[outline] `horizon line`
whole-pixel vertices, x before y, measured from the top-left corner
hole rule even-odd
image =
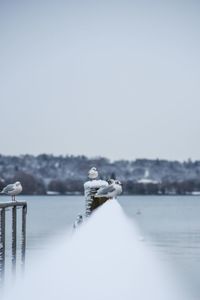
[[[158,160],[159,161],[178,162],[184,163],[185,162],[196,162],[200,161],[200,159],[196,159],[190,158],[184,159],[182,160],[176,159],[158,158],[160,157],[153,158],[141,157],[137,157],[133,159],[123,158],[116,159],[112,159],[108,157],[99,155],[91,156],[84,154],[61,154],[57,154],[42,152],[41,153],[35,154],[28,153],[20,154],[6,154],[0,153],[0,156],[11,157],[17,157],[30,156],[37,157],[43,155],[51,156],[56,157],[72,157],[76,158],[77,157],[84,157],[90,160],[95,159],[105,159],[111,162],[126,161],[132,162],[134,161],[143,160],[154,161]]]

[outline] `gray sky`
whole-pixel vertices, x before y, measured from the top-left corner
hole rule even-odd
[[[112,159],[161,158],[184,160],[189,158],[200,159],[200,124],[199,120],[200,108],[200,2],[191,0],[185,1],[150,1],[146,0],[130,1],[74,1],[18,1],[0,0],[0,134],[1,138],[0,153],[7,154],[41,153],[64,154],[84,154],[90,156],[105,156]]]

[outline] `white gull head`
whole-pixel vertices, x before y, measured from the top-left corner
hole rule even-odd
[[[96,179],[98,176],[98,172],[96,168],[94,167],[93,167],[89,170],[88,174],[88,178],[91,179]]]

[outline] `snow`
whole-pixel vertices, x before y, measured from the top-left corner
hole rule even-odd
[[[143,178],[139,180],[138,179],[137,183],[148,184],[158,184],[158,181],[146,178]]]
[[[27,270],[24,281],[18,282],[16,289],[13,288],[11,293],[6,295],[5,299],[9,300],[13,299],[18,300],[53,300],[57,299],[62,300],[129,300],[185,300],[176,287],[176,279],[162,264],[158,258],[154,256],[153,252],[145,243],[141,241],[141,236],[135,225],[126,217],[122,209],[116,200],[109,200],[99,208],[72,235],[65,234],[56,246],[52,243],[49,253],[34,265],[31,270]]]
[[[103,186],[107,186],[108,184],[108,182],[103,180],[91,180],[84,183],[84,189],[87,190],[93,188],[99,188]]]

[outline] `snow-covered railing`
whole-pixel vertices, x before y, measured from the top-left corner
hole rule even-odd
[[[8,202],[0,203],[0,287],[4,286],[3,285],[5,273],[6,248],[5,243],[6,245],[6,211],[11,208],[12,214],[12,268],[12,273],[15,274],[16,270],[17,247],[17,208],[21,208],[22,213],[21,218],[21,258],[22,266],[24,266],[25,261],[26,239],[26,221],[27,207],[27,203],[23,201],[24,202],[19,202],[15,201],[17,202]]]

